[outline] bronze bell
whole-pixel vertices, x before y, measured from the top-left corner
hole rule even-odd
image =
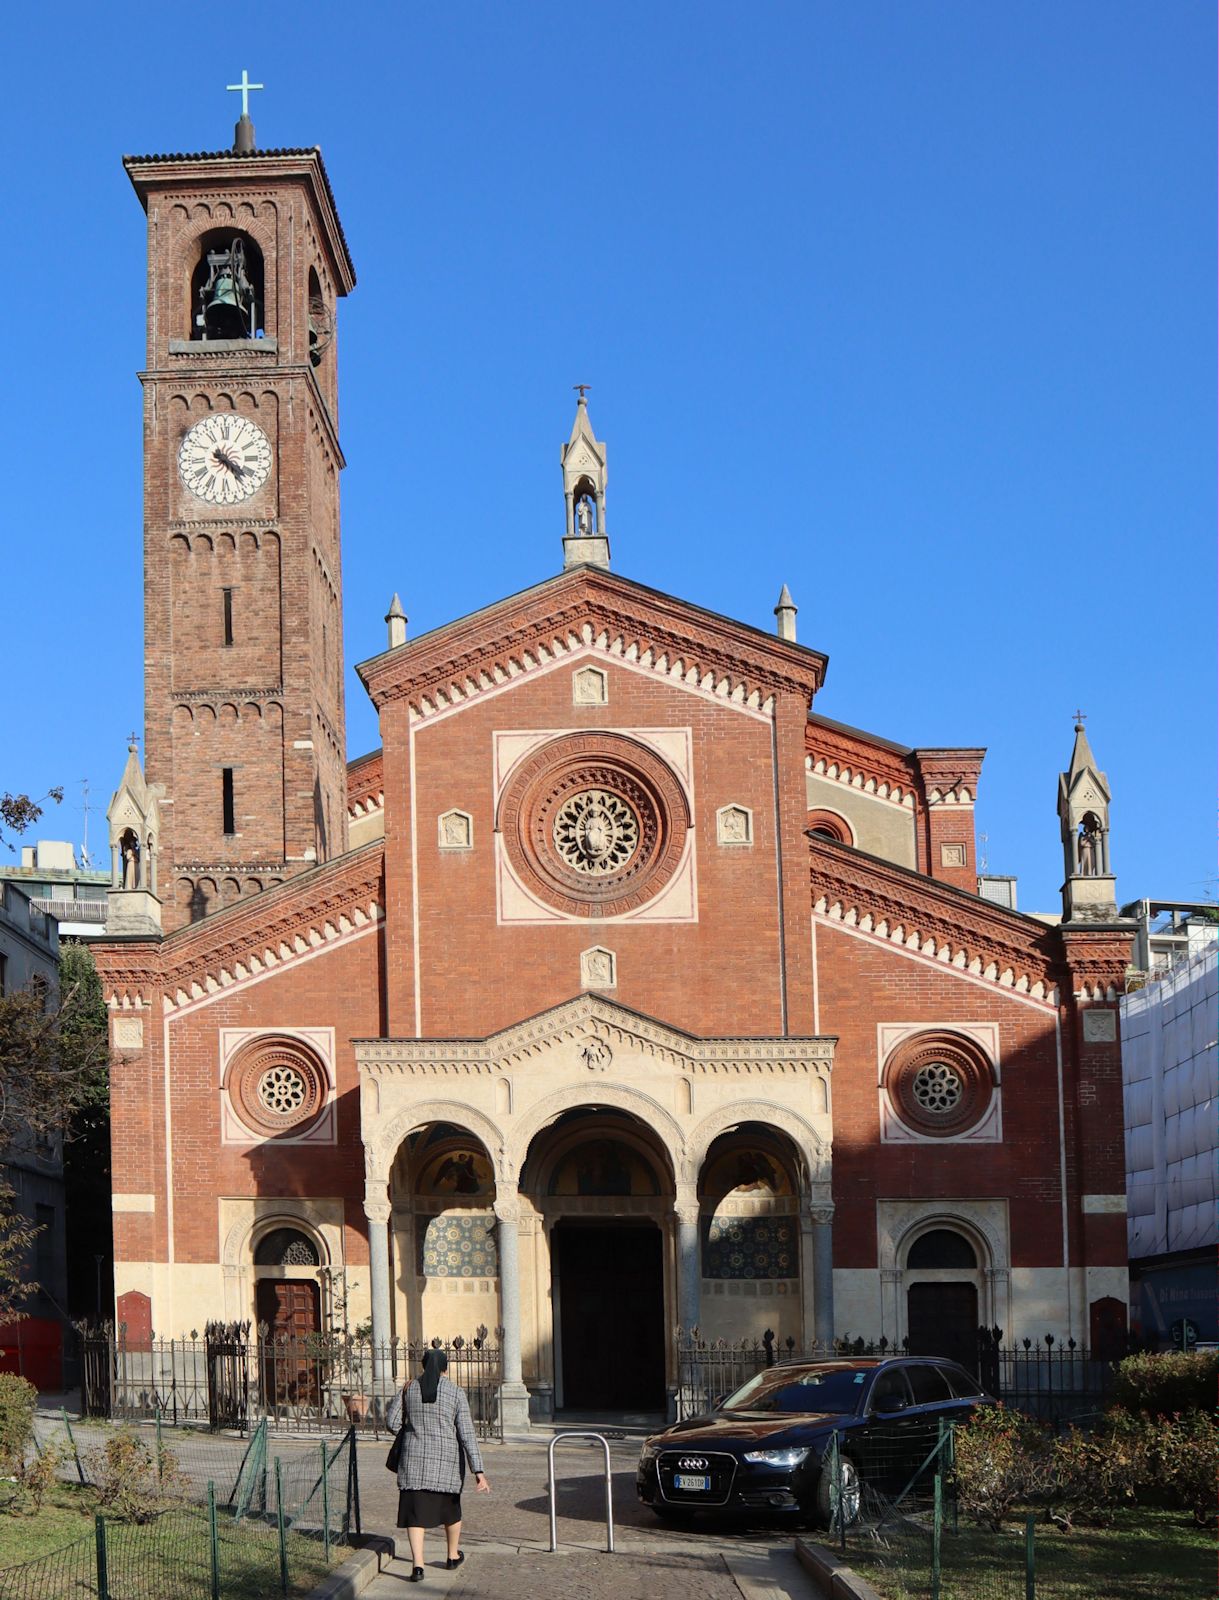
[[[200,292],[203,325],[208,337],[220,339],[239,339],[250,337],[253,311],[253,290],[244,270],[244,263],[240,240],[235,239],[230,249],[208,253],[209,277]]]

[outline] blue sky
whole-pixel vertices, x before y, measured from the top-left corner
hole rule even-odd
[[[978,812],[991,870],[1019,874],[1021,909],[1055,908],[1061,872],[1054,794],[1078,705],[1114,791],[1113,852],[1120,896],[1214,897],[1215,7],[1180,3],[839,3],[389,6],[262,3],[221,21],[200,7],[71,4],[18,8],[6,22],[4,306],[8,459],[3,567],[9,686],[0,715],[0,788],[69,790],[41,833],[80,838],[79,778],[103,807],[121,771],[127,730],[142,725],[141,428],[145,231],[120,155],[219,148],[230,141],[241,68],[268,86],[253,102],[260,145],[322,145],[360,280],[339,322],[347,660],[380,650],[393,589],[419,632],[557,571],[563,519],[558,447],[570,427],[573,382],[591,383],[591,418],[610,448],[609,527],[617,571],[768,628],[783,580],[800,604],[800,638],[831,657],[819,711],[907,744],[988,746]],[[379,743],[372,708],[348,673],[349,754]]]

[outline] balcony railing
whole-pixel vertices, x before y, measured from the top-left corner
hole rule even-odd
[[[44,914],[55,918],[58,922],[103,923],[106,918],[108,906],[106,900],[45,899],[31,902]]]

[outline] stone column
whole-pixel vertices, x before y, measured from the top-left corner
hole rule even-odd
[[[370,1272],[374,1402],[385,1398],[390,1375],[388,1348],[391,1337],[391,1316],[388,1241],[388,1225],[391,1208],[385,1193],[385,1185],[370,1179],[367,1187],[375,1192],[366,1196],[364,1207],[368,1225]]]
[[[812,1243],[814,1297],[814,1331],[818,1344],[829,1345],[833,1341],[835,1329],[833,1277],[833,1235],[832,1228],[834,1205],[812,1205],[810,1212]]]
[[[496,1218],[501,1311],[503,1378],[501,1389],[501,1406],[504,1425],[506,1430],[526,1430],[529,1426],[529,1395],[522,1377],[521,1331],[521,1305],[518,1240],[519,1236],[519,1211],[516,1201],[496,1201],[494,1208]]]
[[[696,1196],[692,1193],[679,1195],[674,1207],[676,1223],[677,1263],[677,1325],[687,1337],[701,1324],[701,1284],[702,1278],[700,1224],[700,1209]]]

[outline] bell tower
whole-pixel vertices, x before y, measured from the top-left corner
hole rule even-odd
[[[167,932],[346,849],[346,778],[341,600],[336,302],[354,288],[355,275],[319,150],[257,150],[243,75],[243,112],[233,149],[210,154],[125,157],[124,166],[148,217],[147,350],[144,389],[145,777],[160,795],[159,893]]]

